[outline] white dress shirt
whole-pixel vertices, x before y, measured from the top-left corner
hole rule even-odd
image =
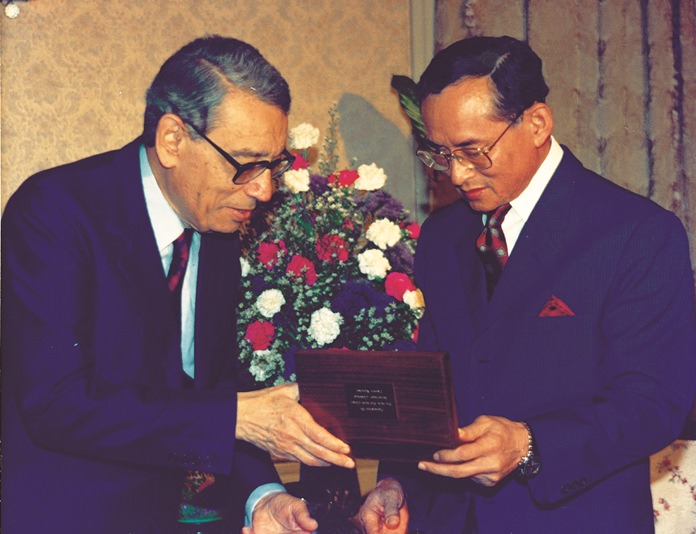
[[[182,222],[165,198],[156,181],[148,160],[145,147],[141,145],[140,152],[140,162],[141,174],[147,209],[155,236],[165,275],[167,274],[172,260],[173,252],[173,243],[181,234],[185,228]],[[193,231],[188,263],[183,282],[181,293],[181,309],[182,313],[181,324],[181,341],[182,367],[185,373],[192,378],[195,376],[195,363],[194,346],[196,287],[198,271],[198,262],[200,246],[200,233]]]
[[[507,246],[509,255],[511,254],[523,227],[528,219],[542,194],[561,161],[563,154],[563,150],[558,142],[552,136],[550,150],[528,185],[518,197],[510,201],[511,207],[503,221],[502,228]],[[484,226],[487,220],[487,215],[483,214],[483,220]]]

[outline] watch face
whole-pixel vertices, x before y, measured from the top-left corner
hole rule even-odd
[[[532,454],[525,463],[518,468],[518,473],[520,477],[525,478],[529,478],[535,475],[539,472],[541,467],[540,463],[537,458],[536,455]]]

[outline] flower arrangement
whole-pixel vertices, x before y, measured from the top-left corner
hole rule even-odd
[[[237,325],[239,357],[256,385],[271,386],[294,380],[294,353],[299,349],[324,347],[375,350],[404,350],[413,348],[417,334],[417,323],[424,307],[423,298],[412,279],[415,244],[420,228],[398,200],[382,189],[387,179],[383,170],[374,164],[322,174],[312,173],[307,151],[318,142],[319,130],[305,123],[290,130],[290,148],[297,151],[295,164],[283,177],[266,209],[256,214],[245,228],[242,257],[242,286]],[[323,170],[337,160],[332,151],[335,146],[336,114],[333,109],[324,148],[326,158],[318,163]]]

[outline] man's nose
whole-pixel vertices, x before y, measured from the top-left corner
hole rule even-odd
[[[250,196],[262,202],[268,202],[271,198],[274,186],[270,169],[265,169],[263,173],[246,185],[246,193]]]
[[[450,162],[450,171],[449,173],[451,182],[455,187],[459,187],[475,175],[475,170],[474,165],[467,161],[461,162],[455,159]]]

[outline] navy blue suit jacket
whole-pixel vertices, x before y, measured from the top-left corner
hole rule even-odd
[[[244,500],[255,486],[279,480],[267,454],[235,440],[236,406],[235,364],[236,354],[235,312],[240,271],[238,235],[206,234],[201,239],[195,332],[196,384],[194,390],[181,387],[180,318],[169,291],[144,200],[138,159],[139,139],[121,149],[37,174],[26,181],[8,202],[2,224],[3,439],[2,526],[7,534],[40,533],[127,533],[172,532],[184,473],[189,468],[217,473],[240,528]]]
[[[542,471],[525,484],[510,476],[492,489],[466,481],[428,475],[407,466],[384,466],[383,472],[399,472],[408,488],[413,527],[434,534],[461,532],[469,499],[473,499],[480,533],[641,533],[653,531],[648,457],[677,437],[696,391],[696,324],[693,279],[684,229],[675,215],[585,169],[566,148],[563,159],[520,234],[491,301],[486,299],[484,273],[473,243],[482,227],[481,215],[460,201],[432,215],[423,226],[416,258],[416,277],[427,303],[420,329],[419,349],[450,352],[460,424],[467,425],[480,415],[494,415],[529,423],[537,442]],[[542,317],[538,315],[553,295],[567,304],[574,315]]]

